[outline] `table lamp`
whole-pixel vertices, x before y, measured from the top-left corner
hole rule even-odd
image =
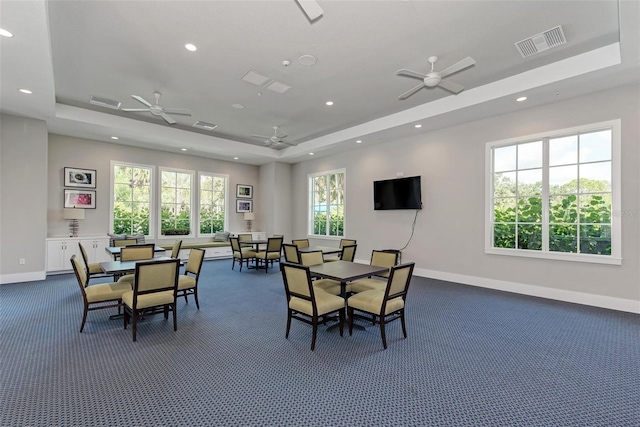
[[[255,214],[252,212],[248,212],[244,213],[244,219],[246,222],[246,231],[247,231],[251,232],[252,226],[252,221],[255,220]]]
[[[79,225],[78,220],[85,220],[85,213],[84,209],[70,208],[64,208],[63,214],[63,218],[69,220],[69,229],[70,237],[78,237]]]

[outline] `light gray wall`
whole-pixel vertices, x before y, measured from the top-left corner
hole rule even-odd
[[[46,205],[47,191],[45,183],[47,179],[47,133],[45,121],[0,114],[0,201],[0,278],[2,283],[12,282],[11,275],[28,278],[30,273],[36,274],[30,278],[35,281],[44,270],[45,262],[45,239],[47,232],[46,211],[42,208]],[[25,265],[18,264],[21,258],[25,259]]]
[[[62,218],[64,185],[63,176],[64,166],[97,170],[96,209],[86,211],[85,220],[80,221],[80,235],[107,235],[109,223],[111,160],[148,165],[159,167],[166,167],[197,171],[225,174],[229,175],[229,220],[228,229],[232,231],[242,231],[244,224],[243,213],[236,213],[235,204],[236,184],[254,185],[254,200],[258,182],[258,167],[256,166],[197,157],[179,153],[171,153],[116,144],[49,134],[49,146],[48,203],[47,212],[49,237],[68,236],[68,222]],[[173,236],[168,240],[174,240]]]
[[[278,162],[273,162],[261,166],[259,174],[260,176],[260,194],[258,198],[259,211],[254,207],[256,211],[256,218],[261,220],[263,228],[256,231],[265,231],[269,237],[275,234],[281,234],[285,236],[285,242],[290,241],[292,229],[291,218],[291,165]]]
[[[369,147],[360,147],[349,152],[296,164],[292,169],[292,193],[295,237],[306,236],[307,194],[306,188],[307,174],[346,167],[346,236],[359,240],[357,259],[368,260],[371,249],[402,248],[409,239],[415,211],[373,211],[373,180],[393,178],[401,171],[405,176],[422,175],[423,210],[418,213],[413,240],[403,252],[403,261],[415,261],[418,269],[549,288],[559,291],[575,292],[640,301],[640,188],[640,153],[639,144],[640,88],[636,85],[623,87],[486,119]],[[487,142],[604,121],[622,118],[622,210],[627,214],[622,217],[623,240],[622,244],[623,264],[619,266],[490,255],[484,254],[485,206],[485,146]]]

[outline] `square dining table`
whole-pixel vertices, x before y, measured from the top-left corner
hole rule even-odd
[[[322,246],[318,245],[320,246],[311,246],[304,248],[299,248],[297,252],[301,252],[305,253],[310,252],[321,251],[323,255],[341,253],[343,248],[328,246]]]
[[[105,251],[113,256],[114,260],[116,260],[119,256],[121,252],[122,247],[110,247],[105,247]],[[167,251],[167,250],[157,245],[155,245],[154,248],[154,253],[158,253]]]
[[[113,274],[117,277],[126,274],[135,272],[136,263],[141,262],[150,262],[154,261],[167,260],[172,258],[165,256],[161,256],[150,259],[130,261],[123,261],[117,260],[113,261],[101,262],[100,265],[103,272],[107,274]],[[182,266],[182,261],[180,263]]]

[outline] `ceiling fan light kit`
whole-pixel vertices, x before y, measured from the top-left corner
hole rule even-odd
[[[160,96],[162,96],[160,92],[154,92],[155,104],[152,104],[141,96],[136,95],[132,95],[133,98],[147,107],[148,108],[123,108],[122,111],[129,112],[148,112],[155,116],[163,118],[168,124],[172,125],[178,122],[166,113],[178,115],[192,116],[188,109],[180,108],[166,108],[159,105]]]

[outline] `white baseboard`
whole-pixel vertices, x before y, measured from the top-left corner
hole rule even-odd
[[[525,284],[457,274],[425,269],[414,268],[414,275],[429,278],[486,288],[561,301],[639,314],[640,314],[640,301],[598,295]]]
[[[46,278],[46,271],[40,271],[38,272],[32,272],[24,273],[10,274],[0,275],[0,284],[5,284],[23,282],[27,282],[45,280]]]

